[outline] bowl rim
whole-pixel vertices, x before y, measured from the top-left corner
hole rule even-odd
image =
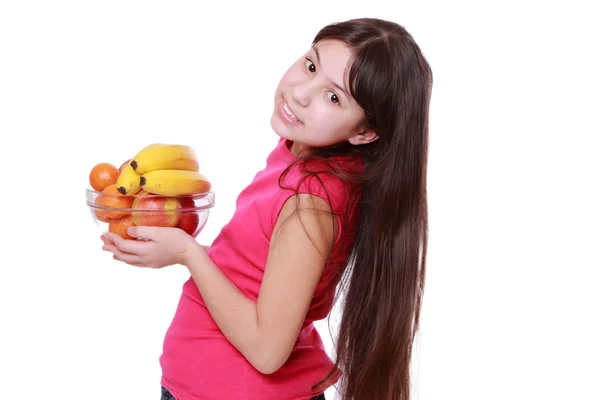
[[[150,198],[157,197],[181,198],[204,199],[208,199],[208,204],[189,207],[185,207],[174,210],[167,210],[173,212],[195,212],[207,210],[213,208],[215,204],[215,192],[211,190],[203,193],[195,194],[170,196],[166,196],[154,194],[147,194],[140,196],[136,194],[127,196],[135,198],[138,197]],[[101,195],[109,196],[113,196],[113,194],[108,194],[94,190],[93,188],[86,188],[86,205],[92,209],[107,211],[114,211],[130,213],[135,212],[157,212],[156,209],[124,207],[112,207],[100,205],[89,201],[89,194],[95,194],[94,199]]]

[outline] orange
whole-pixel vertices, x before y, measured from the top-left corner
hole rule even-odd
[[[99,163],[94,166],[90,172],[89,177],[90,184],[94,190],[101,192],[108,186],[112,184],[116,184],[119,174],[119,170],[113,165],[109,163]]]
[[[97,219],[103,222],[109,222],[110,220],[110,219],[106,211],[102,210],[94,209],[94,213],[96,214]],[[99,196],[97,199],[98,200]]]
[[[127,215],[117,219],[111,219],[109,223],[109,231],[118,235],[126,239],[136,239],[127,234],[127,230],[130,226],[134,226],[131,215]]]
[[[116,183],[107,186],[99,196],[95,199],[95,204],[106,207],[115,208],[132,208],[133,196],[122,195],[117,189]],[[95,210],[98,219],[104,222],[108,222],[108,219],[117,219],[124,216],[128,213],[124,211],[113,211]]]

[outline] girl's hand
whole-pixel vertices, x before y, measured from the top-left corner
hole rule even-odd
[[[185,265],[187,256],[194,245],[196,245],[195,239],[179,228],[154,227],[146,226],[129,227],[127,234],[140,240],[125,240],[120,236],[110,232],[107,233],[101,237],[104,243],[102,250],[114,253],[113,258],[131,265],[140,267],[159,268],[176,264],[180,264]]]

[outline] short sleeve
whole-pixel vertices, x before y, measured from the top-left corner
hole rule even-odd
[[[343,233],[344,222],[349,211],[346,209],[351,199],[350,195],[349,184],[345,183],[342,179],[334,175],[330,170],[313,168],[311,169],[311,173],[301,172],[300,167],[294,166],[285,177],[282,181],[282,188],[273,200],[273,205],[271,215],[271,231],[274,229],[281,210],[286,201],[297,193],[300,194],[309,194],[320,197],[327,203],[336,216],[339,228],[336,239],[336,244],[339,240]]]

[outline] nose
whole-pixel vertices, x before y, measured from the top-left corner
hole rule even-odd
[[[295,85],[292,90],[292,97],[294,101],[303,107],[307,107],[310,104],[312,93],[314,89],[311,84],[311,80],[303,82],[300,82]]]

